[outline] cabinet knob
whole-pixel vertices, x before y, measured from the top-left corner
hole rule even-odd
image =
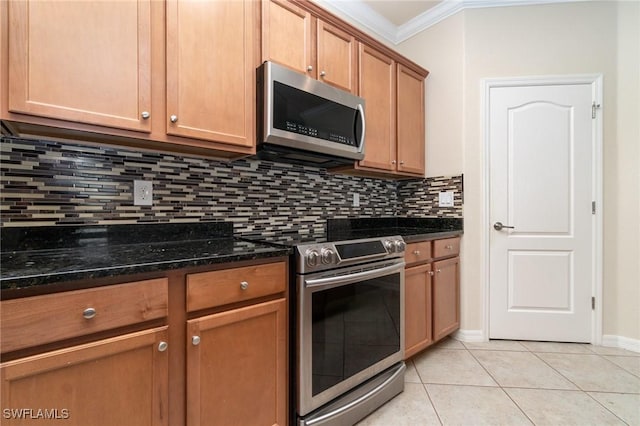
[[[447,245],[446,244],[445,249],[450,250],[454,249],[453,248],[453,246],[451,245]]]
[[[175,115],[171,115],[170,117],[170,121],[173,123],[176,123],[178,119],[179,118]]]
[[[396,165],[394,164],[396,164],[396,160],[392,160],[391,163],[392,164]]]
[[[144,111],[141,113],[141,117],[144,119],[148,119],[150,117],[150,113],[148,111]]]
[[[168,343],[163,341],[161,341],[158,345],[158,350],[159,352],[163,352],[167,350],[168,346]]]
[[[420,255],[420,251],[418,250],[414,250],[413,253],[414,255],[418,256]]]
[[[245,290],[249,287],[249,283],[245,281],[242,281],[240,284],[240,288],[243,290]]]
[[[86,319],[91,319],[95,317],[97,312],[96,311],[94,308],[91,307],[86,309],[83,312],[83,317]]]
[[[434,276],[434,272],[432,271],[428,271],[428,273],[430,276]]]
[[[308,65],[307,67],[307,71],[309,72],[313,71],[313,67],[312,65]]]
[[[321,71],[320,74],[321,77],[323,77],[327,74],[326,73],[325,71]]]
[[[402,159],[400,162],[401,166],[402,165],[405,163]]]
[[[437,273],[441,273],[441,269],[437,269],[436,272]]]
[[[198,336],[192,336],[192,345],[195,346],[199,345],[201,340],[202,339]]]

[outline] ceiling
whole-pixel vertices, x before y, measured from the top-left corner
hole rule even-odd
[[[414,0],[392,1],[370,0],[362,0],[363,3],[388,20],[393,24],[397,26],[401,26],[413,18],[423,13],[442,2],[442,0]]]
[[[317,4],[332,12],[344,17],[353,23],[363,28],[378,38],[391,44],[396,45],[463,9],[514,6],[581,1],[585,0],[312,0]]]

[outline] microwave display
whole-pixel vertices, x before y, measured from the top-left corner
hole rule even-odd
[[[357,110],[278,82],[273,81],[273,127],[282,130],[355,147],[357,143],[355,126]]]

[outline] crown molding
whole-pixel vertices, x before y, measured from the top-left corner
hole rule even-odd
[[[366,30],[384,41],[394,44],[397,37],[398,27],[360,0],[313,0],[314,3],[335,14],[344,16],[353,22],[357,23]]]
[[[343,16],[356,23],[387,43],[396,45],[412,37],[418,33],[465,9],[501,7],[535,5],[557,3],[582,2],[590,0],[444,0],[439,4],[399,26],[395,25],[367,5],[361,0],[312,0],[318,5],[332,12]]]

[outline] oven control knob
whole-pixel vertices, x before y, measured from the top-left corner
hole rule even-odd
[[[396,247],[393,241],[389,240],[385,240],[384,239],[383,244],[388,253],[392,253],[395,252],[396,248]]]
[[[329,248],[323,248],[321,251],[321,262],[324,264],[330,264],[335,263],[336,257],[335,251]]]
[[[306,251],[305,256],[307,266],[312,267],[317,266],[320,258],[320,255],[318,251],[314,249],[310,249]]]
[[[396,240],[394,246],[395,244],[395,251],[399,253],[404,251],[406,247],[406,245],[404,241],[402,240]]]

